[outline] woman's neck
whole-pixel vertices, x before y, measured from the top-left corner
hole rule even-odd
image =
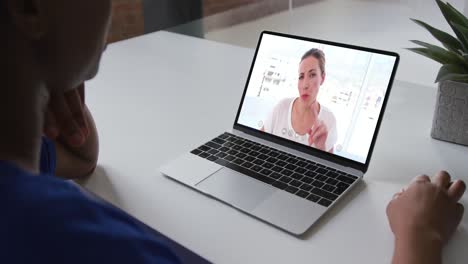
[[[3,58],[8,58],[0,63],[0,78],[5,81],[0,87],[0,123],[3,127],[0,131],[0,160],[10,161],[20,167],[33,173],[39,173],[39,166],[41,139],[43,127],[46,105],[48,101],[48,93],[46,88],[38,79],[35,73],[35,69],[25,56],[20,55],[16,52],[8,53],[8,49],[2,49],[0,52],[5,52]]]

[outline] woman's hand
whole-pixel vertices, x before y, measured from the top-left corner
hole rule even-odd
[[[46,136],[54,140],[57,159],[56,160],[56,175],[67,178],[78,178],[86,176],[93,172],[97,164],[99,148],[98,134],[91,114],[85,104],[84,87],[84,83],[77,88],[62,94],[57,94],[51,95],[45,123],[44,132]]]
[[[446,171],[442,171],[437,174],[432,182],[429,177],[425,175],[416,177],[408,187],[407,189],[395,194],[394,198],[389,204],[387,208],[387,214],[391,229],[397,238],[402,236],[424,234],[430,234],[445,244],[451,236],[461,220],[465,208],[458,202],[465,191],[465,185],[463,181],[458,180],[452,183],[450,175]]]
[[[314,144],[319,149],[326,151],[328,151],[326,148],[326,143],[328,136],[328,128],[327,126],[322,120],[318,119],[319,109],[319,108],[318,104],[314,104],[311,109],[314,116],[313,117],[315,121],[311,129],[307,132],[309,135],[309,145],[311,146]]]
[[[52,94],[49,103],[46,116],[44,131],[47,137],[55,140],[59,138],[65,143],[66,143],[71,147],[79,147],[85,143],[87,138],[89,135],[89,129],[85,114],[84,93],[84,83],[77,88],[64,93]]]

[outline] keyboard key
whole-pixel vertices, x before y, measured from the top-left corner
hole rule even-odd
[[[327,184],[325,184],[322,188],[322,189],[327,191],[329,192],[333,192],[335,188],[334,186]]]
[[[323,168],[319,168],[314,172],[317,172],[319,174],[323,174],[327,173],[327,170]]]
[[[237,158],[235,156],[229,155],[225,157],[224,160],[231,161],[235,160]]]
[[[260,155],[256,157],[259,159],[264,160],[268,159],[268,156],[264,154],[260,154]]]
[[[251,162],[255,160],[255,158],[251,156],[247,156],[243,159],[249,162]]]
[[[297,167],[294,171],[300,174],[304,174],[306,171],[307,170],[300,167]]]
[[[223,146],[224,147],[230,148],[234,146],[234,144],[230,142],[226,142]]]
[[[190,152],[195,155],[200,155],[198,154],[202,153],[202,151],[198,149],[195,149]]]
[[[335,199],[339,197],[338,196],[332,193],[322,190],[318,188],[315,188],[311,190],[311,193],[315,194],[321,197],[326,198],[332,201],[337,200]]]
[[[230,137],[228,133],[225,133],[219,136],[218,137],[218,138],[225,139],[226,139]]]
[[[314,186],[309,185],[305,183],[301,185],[300,188],[301,189],[305,191],[310,191],[313,187]]]
[[[279,166],[275,166],[271,168],[271,169],[276,172],[280,172],[284,169],[283,168]]]
[[[297,180],[294,180],[289,183],[289,184],[295,187],[298,187],[303,184],[301,182]]]
[[[319,180],[323,182],[327,182],[325,181],[329,178],[328,177],[321,175],[319,175],[314,178],[317,180]]]
[[[294,170],[298,167],[297,166],[290,164],[288,164],[285,168],[289,169],[290,170]]]
[[[224,152],[226,152],[230,150],[229,148],[223,146],[223,147],[220,148],[219,151]]]
[[[351,184],[356,180],[345,176],[338,176],[338,178],[337,179],[341,181],[346,183]]]
[[[279,160],[278,159],[271,157],[266,160],[271,163],[275,163]]]
[[[239,151],[243,148],[239,145],[234,145],[232,148],[235,150]]]
[[[262,167],[261,167],[257,165],[253,165],[255,166],[251,167],[251,171],[252,170],[256,172],[258,172],[262,170]]]
[[[279,189],[283,190],[288,187],[288,185],[282,182],[278,181],[274,182],[273,184],[271,184]]]
[[[222,139],[218,138],[216,138],[212,140],[214,142],[218,144],[223,145],[226,141]]]
[[[234,156],[238,154],[239,152],[233,149],[230,150],[226,152],[226,153]]]
[[[258,159],[256,159],[252,162],[257,165],[262,165],[264,162],[265,161]]]
[[[345,188],[338,187],[332,192],[337,195],[340,195],[347,189]]]
[[[330,178],[326,180],[326,184],[327,183],[331,185],[335,185],[339,182],[337,180]]]
[[[304,174],[309,177],[314,178],[318,175],[317,173],[309,170],[307,170]]]
[[[293,194],[297,192],[298,190],[298,188],[291,186],[289,186],[284,190]]]
[[[291,182],[292,178],[285,176],[281,177],[279,180],[282,182],[287,183]]]
[[[292,158],[288,158],[286,161],[291,164],[294,164],[298,162],[299,161],[295,158],[291,157]]]
[[[246,154],[250,153],[252,151],[249,149],[244,147],[239,150],[239,151]]]
[[[287,163],[281,160],[278,160],[276,163],[277,166],[283,167],[287,165]]]
[[[305,168],[307,166],[307,162],[303,161],[300,161],[295,164],[296,165],[300,167]]]
[[[326,199],[323,198],[317,203],[323,206],[327,207],[333,202]]]
[[[252,143],[247,142],[242,145],[244,148],[248,148],[252,147]]]
[[[331,171],[330,171],[325,175],[332,178],[334,178],[338,177],[338,173]]]
[[[296,173],[294,173],[290,176],[293,178],[298,180],[303,178],[304,176],[300,174]]]
[[[284,175],[289,176],[293,174],[293,172],[292,171],[287,169],[283,169],[280,173]]]
[[[313,182],[312,185],[316,187],[320,188],[325,185],[324,184],[324,183],[320,181],[317,180]]]
[[[236,159],[232,162],[238,165],[242,165],[240,164],[244,163],[244,160],[243,160],[239,158]]]
[[[288,159],[288,156],[283,154],[279,155],[277,158],[280,160],[284,161]]]
[[[339,182],[336,184],[338,188],[340,188],[347,189],[350,185],[347,184],[343,182]]]
[[[268,154],[269,156],[275,158],[280,155],[279,152],[278,152],[274,150]]]
[[[215,161],[219,158],[218,157],[211,155],[213,156],[210,156],[206,159],[211,161]]]
[[[251,147],[251,150],[256,151],[256,152],[260,150],[262,148],[258,145],[255,145]]]
[[[212,155],[217,155],[215,154],[219,153],[219,151],[215,149],[212,149],[207,152],[208,153]]]
[[[249,162],[246,162],[242,164],[242,168],[243,167],[248,169],[250,168],[255,164],[253,164]]]
[[[302,178],[301,181],[305,183],[309,184],[314,181],[313,180],[313,179],[309,177],[306,176]]]
[[[206,157],[211,156],[207,153],[205,152],[198,155],[202,158],[208,158]]]
[[[250,156],[255,157],[256,157],[260,155],[260,153],[256,151],[253,151],[249,153]]]
[[[270,152],[270,150],[264,147],[258,151],[261,153],[266,154]]]
[[[319,196],[312,194],[311,194],[306,198],[309,200],[313,202],[316,202],[320,200],[321,198]]]
[[[274,179],[280,179],[278,178],[282,177],[282,175],[276,172],[274,172],[270,175],[268,176]]]
[[[215,155],[215,156],[219,158],[223,158],[227,156],[227,154],[225,153],[219,152],[219,153]]]
[[[264,169],[259,172],[262,174],[268,176],[272,173],[272,171],[268,169]]]
[[[204,146],[201,146],[197,149],[200,149],[202,151],[209,151],[211,148],[207,146],[203,145]]]
[[[210,141],[211,142],[206,143],[205,145],[211,148],[217,149],[221,148],[221,145],[215,143]]]
[[[310,164],[306,166],[306,170],[307,169],[311,171],[315,171],[318,167],[317,166],[313,164]]]
[[[262,165],[264,168],[270,169],[273,168],[274,165],[272,163],[266,162]]]
[[[309,193],[302,190],[300,190],[295,194],[300,197],[305,198],[309,195]]]

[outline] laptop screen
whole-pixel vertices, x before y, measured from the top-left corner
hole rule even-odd
[[[256,57],[238,117],[236,123],[313,148],[328,152],[361,163],[366,163],[387,92],[392,80],[392,74],[397,63],[397,55],[365,49],[353,48],[294,38],[264,33],[258,48]]]

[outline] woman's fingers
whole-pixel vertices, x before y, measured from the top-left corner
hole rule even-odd
[[[451,178],[449,174],[445,171],[441,171],[437,173],[434,178],[434,183],[441,188],[446,189],[449,187],[451,180]]]
[[[71,113],[72,117],[78,125],[79,125],[82,132],[85,136],[85,137],[89,135],[89,131],[85,116],[83,107],[82,100],[79,89],[76,89],[66,92],[64,96],[68,105],[69,110]],[[80,91],[84,93],[84,90]]]
[[[453,200],[457,202],[460,200],[464,193],[466,189],[466,186],[464,182],[460,180],[457,180],[451,184],[448,190],[448,196]]]
[[[60,133],[60,129],[55,117],[53,113],[49,107],[46,112],[45,124],[44,125],[44,131],[45,135],[49,138],[54,139],[58,137]]]
[[[85,139],[78,122],[83,122],[81,121],[76,121],[74,115],[80,118],[80,114],[77,114],[75,108],[73,113],[68,105],[67,101],[62,93],[51,97],[50,106],[51,110],[60,129],[60,135],[70,144],[74,146],[79,146],[83,143]]]

